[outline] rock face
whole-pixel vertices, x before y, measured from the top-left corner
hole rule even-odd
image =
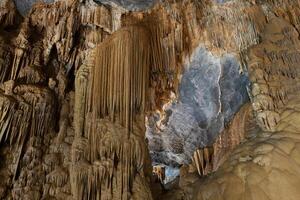
[[[279,1],[268,0],[218,1],[209,0],[163,1],[123,1],[63,0],[52,2],[38,2],[32,6],[33,1],[2,0],[0,7],[0,199],[76,199],[80,200],[123,199],[197,199],[202,200],[217,199],[300,199],[299,141],[299,77],[298,73],[300,44],[299,39],[300,26],[299,22],[300,4],[297,0]],[[152,173],[152,164],[173,165],[181,169],[170,170],[166,167],[156,168],[156,179]],[[180,171],[180,177],[162,188],[159,184]]]
[[[134,11],[138,11],[147,9],[151,8],[155,4],[159,2],[159,0],[95,0],[93,1],[98,2],[104,4],[110,4],[112,2],[117,4],[128,10]]]
[[[24,16],[28,13],[34,4],[38,2],[37,0],[14,0],[16,6],[19,12]],[[42,2],[47,3],[52,3],[55,1],[53,0],[42,0]]]
[[[295,91],[299,91],[299,83],[297,66],[299,63],[299,39],[297,31],[289,24],[285,21],[279,18],[273,18],[266,27],[262,37],[262,42],[249,50],[249,66],[250,78],[253,83],[252,91],[253,97],[253,108],[257,116],[258,124],[266,131],[262,131],[257,136],[247,141],[233,152],[230,158],[220,168],[216,174],[212,176],[197,189],[201,188],[196,195],[196,199],[241,199],[245,197],[248,199],[300,199],[300,193],[298,192],[299,178],[299,162],[298,155],[299,147],[297,146],[299,138],[299,97]],[[221,181],[225,189],[219,190]],[[279,84],[278,79],[286,84]],[[281,186],[277,185],[280,181]],[[230,188],[234,185],[234,189]]]
[[[153,161],[157,163],[176,166],[189,163],[194,151],[198,148],[212,145],[218,135],[231,120],[233,116],[248,99],[247,89],[248,83],[247,76],[239,73],[240,65],[234,56],[230,55],[225,55],[221,58],[215,57],[208,52],[203,48],[199,47],[194,52],[189,63],[185,67],[179,87],[179,97],[164,105],[162,113],[158,113],[148,118],[148,128],[146,135],[149,141],[149,149]]]
[[[113,0],[94,0],[94,2],[102,4],[110,5],[113,3],[119,5],[128,10],[132,10],[136,11],[139,10],[143,10],[152,7],[158,0]],[[35,3],[40,2],[48,3],[52,3],[56,0],[14,0],[16,6],[19,12],[24,16],[28,13]]]

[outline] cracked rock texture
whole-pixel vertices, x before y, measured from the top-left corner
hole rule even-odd
[[[247,89],[246,88],[249,84],[247,76],[239,73],[240,65],[234,56],[227,54],[223,55],[221,58],[215,57],[201,46],[194,51],[189,62],[185,67],[179,88],[179,95],[178,99],[174,99],[164,105],[162,113],[157,113],[149,117],[146,135],[149,141],[149,147],[152,160],[156,163],[177,166],[183,164],[188,164],[194,151],[198,148],[212,145],[218,135],[231,120],[233,116],[248,99]]]

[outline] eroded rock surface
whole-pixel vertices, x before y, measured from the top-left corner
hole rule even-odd
[[[249,72],[252,83],[252,104],[257,121],[262,130],[256,130],[254,135],[248,135],[248,139],[245,141],[234,150],[216,172],[205,179],[197,180],[184,186],[187,192],[187,198],[203,200],[234,199],[299,199],[300,195],[298,190],[300,166],[298,160],[298,144],[300,130],[298,129],[299,109],[299,97],[296,93],[299,91],[297,71],[299,50],[299,41],[298,34],[294,28],[285,21],[279,18],[274,17],[266,27],[262,37],[262,42],[249,50]],[[190,176],[186,175],[181,178],[186,181],[192,180]],[[243,128],[234,126],[229,129],[234,130],[241,131]],[[175,199],[180,199],[180,193],[172,197]],[[284,82],[284,84],[279,84],[278,79]],[[289,46],[283,45],[283,43],[289,43]],[[194,188],[194,193],[188,189]],[[248,133],[252,132],[249,130],[244,133]],[[231,138],[235,138],[234,134]]]
[[[173,99],[163,106],[163,112],[158,112],[148,118],[148,123],[146,136],[150,142],[149,145],[150,153],[154,162],[163,164],[176,166],[189,163],[193,153],[197,148],[211,146],[214,142],[217,136],[231,120],[233,116],[248,99],[247,88],[249,83],[246,75],[240,74],[240,65],[234,56],[230,55],[225,55],[221,58],[215,57],[208,52],[204,48],[198,47],[191,57],[189,64],[187,64],[184,70],[179,88],[179,97]]]
[[[153,1],[139,1],[139,5],[128,1],[120,2],[124,7],[114,3],[88,0],[62,0],[49,3],[38,2],[31,7],[32,1],[22,1],[2,0],[0,7],[0,199],[96,199],[213,199],[299,199],[300,178],[298,141],[299,74],[299,1],[248,0],[214,1],[208,0],[162,1],[152,5]],[[176,158],[175,163],[184,165],[180,167],[180,180],[168,194],[161,185],[163,174],[156,181],[152,174],[152,166],[149,150],[162,153],[160,163],[170,163],[172,158]],[[156,113],[164,113],[160,123],[169,125],[174,129],[154,130],[151,137],[145,138],[146,122]],[[250,104],[242,105],[246,99],[247,74],[250,82]],[[19,15],[17,8],[22,10],[23,18]],[[154,122],[152,128],[161,129]],[[143,11],[128,11],[137,9],[147,9]],[[163,156],[169,151],[171,155]]]

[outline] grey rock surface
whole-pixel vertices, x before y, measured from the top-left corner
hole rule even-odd
[[[105,4],[109,4],[112,2],[125,8],[125,9],[134,11],[147,9],[152,7],[158,0],[93,0],[94,2],[99,3]],[[34,4],[35,3],[39,1],[37,0],[14,0],[15,4],[21,15],[25,16],[30,10]],[[55,1],[53,0],[41,0],[41,1],[47,3],[51,3]],[[90,1],[92,0],[87,0]]]
[[[214,56],[203,48],[199,47],[192,56],[190,64],[188,64],[182,78],[179,90],[179,96],[177,100],[174,100],[164,107],[165,116],[161,117],[158,113],[148,117],[147,131],[146,136],[149,142],[150,153],[154,164],[163,164],[171,166],[178,166],[185,163],[189,163],[194,150],[200,147],[211,145],[214,141],[216,137],[224,128],[225,124],[229,122],[242,105],[249,100],[246,87],[249,83],[246,75],[241,75],[239,72],[240,67],[238,62],[234,56],[227,54],[220,58]]]
[[[39,1],[37,0],[14,0],[16,6],[21,15],[25,16],[30,10],[35,3]],[[41,0],[41,1],[47,3],[51,3],[55,1],[53,0]]]
[[[155,3],[159,1],[160,0],[95,0],[93,1],[105,4],[110,4],[108,3],[113,2],[123,7],[128,10],[135,11],[143,10],[151,8]]]
[[[225,3],[230,1],[232,0],[215,0],[215,2],[220,3]]]
[[[117,4],[123,7],[128,10],[135,11],[148,9],[152,7],[155,3],[159,2],[159,0],[93,0],[93,1],[98,3],[109,4],[112,2]],[[34,3],[36,3],[38,0],[14,0],[15,3],[20,13],[24,16],[29,12]],[[224,3],[229,1],[231,0],[214,0],[218,3]],[[47,3],[51,3],[55,1],[53,0],[40,0],[41,1]]]

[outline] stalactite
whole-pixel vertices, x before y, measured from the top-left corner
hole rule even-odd
[[[217,170],[227,157],[230,152],[245,140],[246,137],[251,137],[251,134],[259,129],[257,125],[256,126],[256,121],[254,116],[253,114],[253,110],[250,104],[245,104],[234,117],[232,121],[228,126],[217,138],[213,145],[213,171]]]
[[[31,109],[29,105],[27,103],[23,102],[19,103],[12,97],[2,95],[1,102],[1,131],[0,140],[1,142],[8,141],[11,145],[17,143],[15,144],[23,145],[26,138],[26,134],[28,133],[28,128],[30,127]]]
[[[193,155],[192,160],[192,165],[197,171],[200,176],[204,176],[209,174],[217,170],[227,158],[230,153],[248,137],[252,137],[251,134],[256,132],[260,129],[256,124],[256,122],[251,105],[248,103],[242,107],[234,117],[230,124],[227,127],[216,139],[212,146],[201,148],[196,150]]]
[[[125,127],[118,126],[107,120],[101,120],[97,123],[103,128],[97,130],[93,139],[98,142],[93,144],[91,140],[90,145],[96,145],[96,147],[88,147],[86,142],[81,148],[75,145],[81,145],[80,139],[78,139],[79,144],[73,143],[74,154],[77,154],[77,158],[85,154],[89,154],[89,149],[95,148],[95,159],[89,162],[82,160],[75,162],[72,166],[71,180],[73,193],[76,199],[105,199],[104,192],[105,194],[106,189],[108,193],[116,192],[117,194],[121,195],[121,199],[128,199],[128,195],[136,172],[142,170],[146,151],[145,146],[144,148],[142,138],[132,135],[128,140]],[[113,188],[111,187],[115,178],[120,183]],[[112,199],[118,199],[118,196],[113,195]],[[106,134],[108,133],[113,133],[113,136]]]
[[[31,84],[29,83],[37,84],[41,84],[46,83],[46,79],[45,75],[42,70],[41,67],[33,65],[34,66],[27,66],[21,69],[19,74],[18,77],[18,81],[23,81],[24,83]]]
[[[194,153],[193,157],[192,158],[192,164],[196,167],[197,171],[200,176],[204,176],[207,175],[212,172],[213,168],[214,149],[211,147],[206,147],[202,149],[197,149]]]
[[[148,86],[150,59],[150,51],[148,41],[148,37],[144,30],[138,27],[129,27],[119,32],[103,43],[96,51],[96,59],[94,72],[93,95],[93,109],[95,114],[94,118],[102,118],[109,117],[111,121],[119,121],[124,126],[131,130],[133,117],[137,114],[145,112],[146,100],[146,90]]]
[[[3,27],[11,26],[16,25],[17,22],[18,24],[19,17],[20,17],[17,12],[15,5],[12,0],[4,0],[0,2],[0,25]]]
[[[78,120],[79,129],[76,135],[78,143],[73,142],[73,163],[71,176],[72,182],[72,189],[76,199],[104,199],[109,197],[104,196],[113,192],[117,193],[111,198],[118,199],[118,195],[121,199],[128,199],[134,176],[137,171],[141,171],[145,157],[144,141],[141,134],[144,128],[136,127],[136,122],[146,110],[146,90],[149,85],[150,55],[150,46],[148,43],[148,35],[142,27],[135,26],[126,28],[113,35],[96,48],[94,53],[95,59],[95,67],[90,68],[88,63],[80,69],[76,79],[78,95],[76,99],[75,120]],[[114,179],[120,183],[113,188],[111,188]],[[84,139],[81,137],[86,137],[86,142],[83,147],[79,147]],[[83,157],[89,162],[77,160]],[[104,192],[107,190],[111,192]]]
[[[5,44],[4,39],[3,37],[2,39],[0,35],[0,83],[3,83],[8,80],[8,79],[10,72],[9,68],[11,65],[12,56],[11,49]]]
[[[0,2],[0,84],[0,144],[7,145],[16,156],[12,163],[17,166],[13,168],[14,183],[7,186],[12,190],[7,198],[20,199],[68,199],[72,195],[76,199],[151,199],[147,180],[148,176],[146,168],[150,166],[144,136],[144,118],[146,114],[162,107],[177,91],[183,60],[201,43],[215,54],[246,52],[248,48],[260,42],[263,30],[271,18],[271,11],[291,22],[299,32],[298,3],[292,0],[284,1],[229,1],[225,4],[218,4],[211,1],[164,1],[145,12],[130,12],[117,6],[102,5],[92,1],[64,0],[49,4],[39,3],[35,4],[20,26],[16,23],[17,17],[12,1],[5,0]],[[264,61],[256,59],[257,55],[250,55],[250,62],[241,54],[241,59],[250,65],[249,72],[252,83],[253,107],[261,124],[269,129],[275,126],[279,120],[278,110],[288,103],[291,93],[299,90],[297,74],[299,70],[295,66],[286,64],[299,62],[298,55],[294,52],[279,52],[269,52]],[[219,137],[213,147],[213,154],[210,148],[198,149],[193,159],[199,174],[204,175],[217,168],[222,161],[223,153],[231,150],[243,140],[245,132],[249,132],[245,120],[250,112],[248,108],[240,111],[229,127]],[[56,106],[62,110],[67,91],[74,89],[72,73],[76,73],[75,90],[74,121],[72,112],[60,115],[58,119],[54,119]],[[294,40],[285,40],[272,41],[272,44],[293,47]],[[180,153],[183,147],[181,140],[173,140],[174,148]],[[282,31],[286,38],[291,38],[288,28]],[[53,122],[59,121],[57,130],[53,130]],[[14,80],[16,84],[10,87],[8,80]],[[271,62],[279,60],[283,61],[278,65]],[[0,184],[0,197],[4,196]],[[36,176],[40,176],[41,182],[37,181]],[[255,64],[262,62],[264,67]],[[73,108],[73,104],[68,102],[69,107]],[[15,30],[11,25],[18,26]],[[285,85],[278,84],[281,80]]]
[[[153,166],[153,172],[154,176],[158,179],[159,182],[164,183],[165,177],[165,167],[163,166]]]

